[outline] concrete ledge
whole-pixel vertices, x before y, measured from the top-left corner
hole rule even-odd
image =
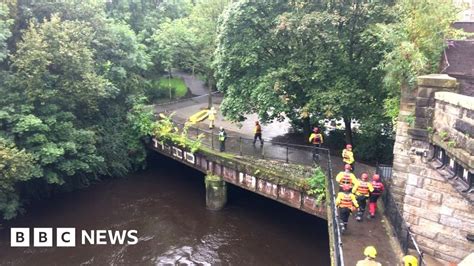
[[[449,76],[445,74],[431,74],[429,75],[420,76],[417,78],[417,82],[418,86],[427,87],[446,88],[450,88],[453,90],[457,89],[457,79]]]
[[[474,110],[474,97],[464,95],[456,93],[442,91],[444,92],[436,92],[435,95],[435,99],[441,101],[457,106],[459,106],[468,110]]]

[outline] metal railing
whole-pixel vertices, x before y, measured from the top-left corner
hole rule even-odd
[[[329,185],[327,188],[329,199],[325,199],[329,205],[331,214],[331,225],[329,229],[333,232],[334,238],[332,249],[334,252],[334,260],[335,266],[344,266],[344,262],[342,246],[342,238],[339,223],[339,216],[335,202],[336,195],[332,167],[330,151],[324,148],[320,148],[308,145],[301,145],[271,141],[264,139],[264,145],[260,144],[259,140],[256,141],[233,132],[228,131],[225,143],[225,148],[224,152],[242,156],[249,156],[254,158],[274,160],[290,163],[300,164],[319,167],[324,171]],[[187,125],[187,137],[192,140],[196,140],[201,136],[200,140],[201,144],[213,150],[220,151],[219,132],[215,130],[210,130]],[[174,124],[181,130],[185,128],[185,124],[174,121]]]
[[[394,229],[396,236],[405,255],[409,254],[408,253],[408,249],[411,248],[415,250],[417,254],[418,260],[420,266],[426,265],[423,259],[423,253],[420,249],[413,236],[409,228],[403,218],[398,205],[393,197],[391,193],[390,187],[392,174],[392,166],[386,165],[378,164],[376,168],[376,173],[380,175],[381,179],[385,186],[385,190],[381,197],[384,205],[385,214],[391,223]]]

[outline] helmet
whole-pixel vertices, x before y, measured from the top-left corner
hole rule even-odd
[[[363,181],[367,181],[368,179],[368,174],[367,173],[363,173],[361,177],[361,178]]]
[[[345,191],[349,191],[351,188],[349,184],[343,184],[342,186],[342,190]]]
[[[374,174],[372,180],[375,181],[380,181],[380,176],[378,174]]]
[[[319,128],[317,127],[316,126],[313,130],[314,133],[318,133],[319,132]]]
[[[258,125],[259,123],[259,121],[255,121],[255,124]]]
[[[346,149],[352,149],[352,145],[351,144],[347,144],[346,147]]]
[[[367,246],[364,250],[364,255],[367,257],[373,258],[375,259],[377,255],[377,251],[376,251],[375,247],[371,246]]]
[[[344,169],[347,170],[351,170],[352,168],[350,164],[345,164]]]
[[[225,129],[221,126],[220,129],[222,131]]]
[[[402,260],[404,264],[404,266],[418,266],[418,262],[417,258],[411,255],[407,255],[403,257]]]

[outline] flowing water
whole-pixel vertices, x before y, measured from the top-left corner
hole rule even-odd
[[[206,210],[203,174],[167,158],[157,155],[150,160],[148,170],[119,179],[109,179],[83,190],[62,194],[50,199],[41,201],[28,206],[26,215],[4,224],[0,232],[0,265],[6,265],[324,265],[329,265],[329,247],[326,221],[322,220],[234,186],[229,186],[229,196],[227,206],[221,211],[215,212]],[[75,248],[10,248],[9,227],[74,227],[78,230],[138,230],[139,242],[135,245],[81,245],[79,240]]]

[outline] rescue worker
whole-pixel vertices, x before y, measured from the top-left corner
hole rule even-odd
[[[347,144],[345,149],[344,149],[342,153],[343,161],[345,163],[351,165],[352,169],[352,171],[355,171],[354,162],[355,162],[354,157],[352,150],[352,146],[351,144]]]
[[[338,174],[336,177],[336,182],[338,182],[341,190],[343,185],[345,184],[349,185],[350,189],[352,189],[357,179],[353,173],[351,171],[352,167],[348,164],[346,164],[344,168],[345,168],[345,170],[338,173]]]
[[[309,142],[313,145],[313,159],[318,156],[319,156],[319,149],[323,143],[324,142],[323,137],[324,136],[320,133],[319,128],[315,127],[309,138]]]
[[[373,188],[373,192],[370,192],[369,201],[369,214],[370,214],[369,218],[374,218],[377,207],[377,201],[381,194],[382,194],[384,190],[384,186],[382,182],[380,181],[380,177],[378,174],[374,174],[372,178],[372,180],[371,184]]]
[[[227,134],[222,126],[221,128],[220,126],[220,130],[219,133],[218,138],[220,145],[220,152],[224,152],[225,150],[225,142],[227,138]]]
[[[257,138],[260,140],[261,146],[263,146],[262,131],[261,124],[260,126],[259,121],[256,121],[255,124],[254,136],[253,145],[255,145]]]
[[[216,118],[216,113],[217,113],[214,107],[211,107],[209,111],[208,112],[209,125],[209,129],[213,129],[214,127],[215,120]]]
[[[364,260],[359,260],[356,265],[357,266],[382,266],[382,264],[376,261],[375,262],[376,255],[377,257],[377,252],[374,246],[367,246],[364,250],[364,256],[366,256]]]
[[[358,208],[358,204],[355,197],[351,192],[350,186],[348,184],[344,184],[342,187],[342,191],[338,193],[336,200],[336,206],[338,207],[339,211],[339,216],[341,220],[341,228],[342,234],[347,228],[348,220],[351,213],[357,208]]]
[[[403,266],[418,266],[418,259],[415,257],[411,255],[407,255],[402,258]]]
[[[363,215],[365,211],[367,203],[367,199],[369,198],[371,192],[375,191],[371,183],[369,182],[367,173],[363,173],[361,176],[361,180],[357,180],[352,190],[352,193],[355,194],[359,207],[358,214],[357,212],[356,219],[358,221],[362,221]]]

